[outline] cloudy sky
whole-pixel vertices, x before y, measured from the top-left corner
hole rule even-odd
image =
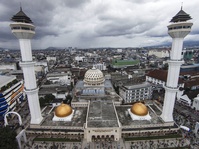
[[[32,47],[35,48],[60,47],[69,47],[69,46],[81,48],[102,47],[138,47],[156,45],[164,43],[171,42],[171,38],[167,35],[167,26],[172,17],[180,10],[181,2],[183,2],[183,10],[191,15],[193,24],[192,31],[186,38],[187,41],[199,41],[199,0],[0,0],[0,47],[9,48],[19,48],[18,42],[14,36],[11,33],[9,25],[11,23],[10,18],[20,10],[20,1],[23,9],[23,10],[32,20],[36,28],[36,34],[32,42]]]

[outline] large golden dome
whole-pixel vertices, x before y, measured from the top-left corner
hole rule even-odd
[[[65,104],[62,103],[62,104],[58,106],[55,110],[55,115],[58,117],[64,117],[68,116],[72,113],[72,109],[69,105]]]
[[[139,102],[134,104],[133,104],[131,108],[131,112],[136,115],[140,116],[144,116],[148,114],[148,108],[143,104]]]

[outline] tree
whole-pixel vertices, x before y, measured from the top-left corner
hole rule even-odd
[[[168,63],[165,63],[163,66],[163,70],[168,70],[168,65],[169,67]]]
[[[11,129],[7,126],[8,127],[4,127],[0,128],[0,135],[1,133],[0,138],[0,148],[3,149],[18,149],[18,145],[16,140],[16,136],[17,136],[16,132]]]
[[[41,97],[39,98],[40,106],[43,107],[47,104],[51,102],[55,99],[55,96],[51,94],[48,94],[43,97],[45,98]]]
[[[66,100],[72,100],[72,97],[69,93],[66,97]]]
[[[8,87],[4,86],[1,88],[1,91],[5,91],[7,88]]]
[[[72,98],[72,97],[69,93],[66,97],[66,98],[63,102],[66,104],[71,104]]]
[[[70,86],[70,90],[71,92],[74,86],[72,81],[71,81]]]
[[[45,103],[45,99],[42,97],[39,98],[40,106],[43,107],[44,107],[46,102]]]
[[[113,86],[115,90],[115,91],[119,96],[119,86]]]
[[[54,100],[55,98],[55,96],[51,94],[47,94],[48,95],[45,95],[44,99],[45,99],[47,103],[48,101],[48,103]]]

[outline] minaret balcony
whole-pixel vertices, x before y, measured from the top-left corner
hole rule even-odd
[[[178,23],[173,23],[166,27],[168,27],[168,34],[173,38],[183,38],[190,33],[191,29],[191,28],[193,24],[192,22],[176,22]]]
[[[35,26],[31,24],[27,23],[16,22],[12,23],[10,25],[12,32],[17,38],[22,39],[30,39],[34,36],[35,32]]]

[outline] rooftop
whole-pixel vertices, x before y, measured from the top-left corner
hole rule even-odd
[[[118,66],[129,65],[135,65],[139,63],[139,60],[116,60],[118,59],[112,61],[112,65]]]
[[[87,125],[89,127],[119,127],[119,123],[118,125],[116,114],[114,108],[114,103],[110,100],[91,100],[89,109]]]
[[[181,10],[172,18],[170,22],[181,22],[186,21],[192,19],[189,14],[188,14],[182,10],[182,7]]]
[[[150,87],[152,85],[150,83],[146,82],[141,82],[143,83],[132,85],[125,85],[124,87],[128,89],[133,89],[146,87]]]
[[[0,87],[1,87],[7,84],[17,78],[14,76],[4,76],[0,75]]]
[[[149,71],[149,73],[145,76],[148,76],[162,81],[166,82],[167,78],[168,71],[166,70],[154,69],[156,70]],[[180,77],[178,81],[179,83],[183,83],[183,81]]]
[[[87,107],[78,107],[74,108],[72,107],[75,111],[74,110],[74,115],[71,122],[61,121],[52,121],[54,114],[54,110],[55,108],[52,110],[53,112],[50,112],[52,108],[53,107],[48,106],[43,112],[42,115],[46,115],[44,116],[44,120],[42,124],[41,123],[41,127],[47,127],[45,128],[49,127],[53,128],[54,126],[54,128],[65,127],[83,127],[83,126],[86,121]]]
[[[17,22],[29,23],[33,23],[31,19],[22,11],[22,7],[20,7],[20,11],[15,15],[11,18],[12,21]]]
[[[116,110],[118,114],[119,121],[121,122],[122,127],[135,127],[133,128],[140,127],[142,125],[147,125],[147,127],[149,127],[155,125],[163,125],[163,123],[159,117],[159,116],[161,113],[161,111],[157,108],[158,107],[152,104],[147,104],[149,105],[146,105],[148,109],[149,113],[150,117],[151,115],[151,119],[150,121],[146,120],[141,120],[143,121],[137,120],[135,120],[133,121],[130,116],[127,110],[131,108],[131,105],[117,106],[116,105]]]

